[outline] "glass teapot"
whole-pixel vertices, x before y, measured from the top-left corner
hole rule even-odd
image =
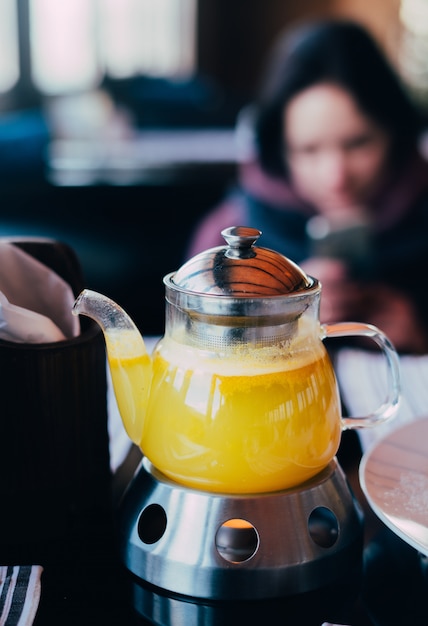
[[[104,333],[110,370],[120,413],[129,436],[157,469],[172,480],[190,487],[221,493],[255,493],[276,491],[300,485],[326,467],[337,453],[342,429],[371,426],[392,416],[397,411],[400,393],[397,353],[385,335],[373,325],[349,322],[326,325],[319,322],[320,284],[282,254],[256,245],[261,232],[247,227],[231,227],[221,232],[227,245],[210,249],[189,260],[178,271],[165,275],[166,303],[165,333],[149,357],[140,333],[125,311],[108,297],[85,289],[74,303],[73,313],[87,315],[99,323]],[[373,339],[385,354],[388,376],[385,402],[369,416],[358,418],[342,418],[336,377],[323,340],[327,337],[364,336]]]

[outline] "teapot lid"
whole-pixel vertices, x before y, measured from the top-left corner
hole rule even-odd
[[[314,283],[299,266],[283,255],[270,249],[259,247],[255,245],[262,233],[259,229],[241,226],[234,226],[224,229],[221,233],[228,245],[212,248],[197,255],[189,260],[173,275],[172,280],[175,286],[188,292],[203,294],[222,295],[247,298],[277,296],[301,292],[313,287]]]

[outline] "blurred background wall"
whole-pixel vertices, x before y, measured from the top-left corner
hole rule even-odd
[[[322,16],[343,16],[363,22],[375,35],[391,56],[396,57],[397,43],[400,39],[401,26],[399,13],[400,9],[400,0],[310,0],[287,1],[279,0],[235,0],[231,3],[226,0],[204,0],[198,4],[198,63],[201,71],[216,77],[221,84],[231,89],[240,89],[247,94],[253,93],[266,59],[266,55],[275,38],[285,28],[299,20]]]

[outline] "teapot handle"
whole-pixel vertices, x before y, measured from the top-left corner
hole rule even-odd
[[[385,402],[379,406],[376,410],[365,417],[350,417],[342,418],[342,422],[345,429],[354,429],[366,427],[372,427],[389,419],[395,415],[399,406],[401,392],[399,362],[398,355],[394,347],[386,335],[374,325],[354,322],[341,322],[343,323],[325,324],[321,324],[321,339],[340,337],[362,336],[370,338],[380,347],[386,357],[387,371],[387,382],[388,392]]]

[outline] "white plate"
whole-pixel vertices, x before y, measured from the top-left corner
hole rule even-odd
[[[428,418],[423,418],[399,428],[385,437],[364,454],[360,467],[360,480],[362,488],[372,509],[389,528],[405,541],[419,551],[428,556]]]

